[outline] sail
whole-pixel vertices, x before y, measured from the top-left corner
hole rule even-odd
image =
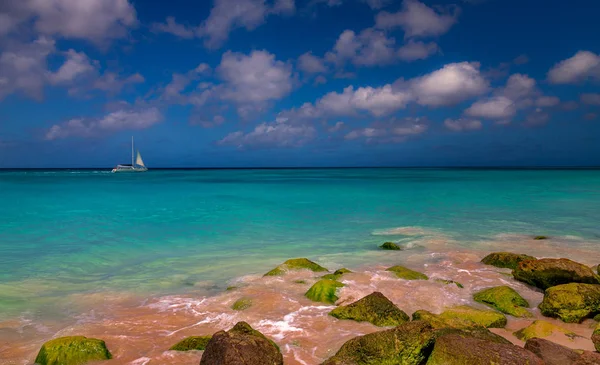
[[[136,162],[136,166],[137,165],[145,167],[145,165],[142,159],[141,155],[138,150],[137,155]]]

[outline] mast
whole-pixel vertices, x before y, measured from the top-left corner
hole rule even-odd
[[[132,139],[131,156],[131,160],[132,164],[131,162],[132,167],[134,167],[134,143],[133,136],[131,137]]]

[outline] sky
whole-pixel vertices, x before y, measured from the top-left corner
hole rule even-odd
[[[208,0],[3,0],[0,4],[0,168],[31,167],[110,167],[130,161],[131,135],[149,167],[468,166],[600,166],[600,1],[582,0]]]

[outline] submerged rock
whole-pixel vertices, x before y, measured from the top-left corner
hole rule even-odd
[[[248,298],[241,298],[234,302],[231,308],[234,310],[239,311],[247,309],[251,307],[252,305],[252,299]]]
[[[205,350],[207,344],[211,340],[212,336],[192,336],[186,338],[183,340],[172,346],[169,350],[176,351],[203,350]]]
[[[339,319],[345,319],[359,321],[366,321],[378,326],[397,326],[410,320],[409,316],[395,305],[380,292],[374,292],[351,304],[344,306],[340,306],[331,311],[329,315]]]
[[[597,275],[588,267],[584,265],[565,258],[559,259],[544,259],[528,261],[522,261],[513,272],[514,278],[518,280],[543,289],[558,285],[572,283],[576,283],[599,284],[600,282]]]
[[[490,254],[483,258],[481,262],[485,264],[494,266],[500,268],[506,268],[515,269],[520,261],[535,260],[537,259],[534,257],[522,254],[518,254],[507,252],[496,252]]]
[[[435,282],[441,283],[447,285],[451,284],[455,284],[458,288],[464,288],[464,286],[460,283],[452,280],[440,279],[435,279]]]
[[[591,338],[594,344],[596,351],[600,352],[600,322],[595,328],[595,330],[594,330]]]
[[[534,238],[532,239],[537,240],[545,240],[549,238],[547,236],[539,235],[538,236],[534,236]]]
[[[375,365],[390,364],[419,365],[424,363],[431,350],[435,340],[435,334],[432,328],[427,323],[420,321],[412,321],[391,329],[356,337],[347,341],[333,357],[325,361],[322,365]]]
[[[474,295],[474,300],[492,307],[504,313],[512,315],[516,317],[532,317],[532,314],[524,308],[529,307],[528,302],[523,298],[513,289],[507,286],[499,286],[497,287],[489,288],[479,292]]]
[[[523,341],[526,341],[533,338],[542,338],[550,336],[555,333],[561,333],[568,337],[572,338],[576,336],[576,334],[561,327],[555,325],[549,322],[541,320],[537,320],[528,326],[520,330],[513,333],[516,337]]]
[[[506,325],[507,321],[506,317],[502,314],[491,310],[482,310],[466,306],[459,306],[448,309],[439,315],[442,319],[460,319],[470,321],[478,325],[488,328],[502,328]]]
[[[70,336],[66,337],[62,337],[51,340],[43,344],[34,362],[40,365],[80,365],[91,361],[108,360],[112,357],[103,340],[91,338],[87,338],[83,336]]]
[[[290,259],[286,261],[272,270],[263,275],[266,276],[275,276],[282,275],[289,271],[297,270],[306,269],[310,270],[314,272],[324,272],[329,270],[305,258],[297,258],[295,259]]]
[[[578,360],[581,356],[580,354],[568,348],[550,341],[538,338],[528,339],[524,347],[524,348],[532,352],[543,360],[546,365],[561,365],[572,364]]]
[[[600,312],[600,285],[575,283],[556,286],[546,289],[543,300],[538,307],[544,316],[558,318],[565,322],[572,323],[579,323],[584,319]]]
[[[386,270],[386,271],[390,271],[395,273],[398,278],[401,278],[407,280],[428,280],[428,277],[424,274],[407,268],[402,266],[394,266],[387,269]]]
[[[253,329],[250,325],[245,322],[238,322],[232,329],[226,332],[220,331],[214,334],[208,343],[201,359],[200,365],[212,365],[216,364],[239,365],[283,365],[283,358],[281,352],[274,342],[265,337],[262,333]]]
[[[321,277],[322,279],[337,280],[344,274],[347,273],[351,273],[353,272],[345,268],[342,268],[337,270],[332,274],[327,274]]]
[[[315,283],[305,294],[306,297],[314,301],[321,302],[329,304],[334,304],[339,299],[336,294],[337,289],[345,285],[335,280],[322,279]]]
[[[401,247],[396,244],[392,242],[386,242],[379,246],[381,249],[388,250],[401,250]]]

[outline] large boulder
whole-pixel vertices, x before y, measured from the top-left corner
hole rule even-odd
[[[544,338],[550,336],[554,334],[562,334],[570,339],[574,338],[576,334],[568,330],[543,320],[536,320],[528,326],[520,330],[513,333],[516,337],[523,341],[526,341],[533,338]]]
[[[530,260],[536,260],[536,258],[528,255],[511,253],[509,252],[496,252],[488,255],[481,260],[482,263],[500,268],[506,268],[515,269],[520,262]]]
[[[247,322],[238,322],[232,329],[226,332],[220,331],[214,334],[208,343],[201,359],[200,365],[283,365],[283,357],[278,347],[261,333],[255,330]]]
[[[103,340],[81,336],[70,336],[66,337],[62,337],[51,340],[43,344],[34,362],[40,365],[79,365],[94,361],[105,360],[111,359],[111,354],[107,348]]]
[[[517,317],[532,317],[532,315],[526,308],[530,306],[527,301],[523,298],[513,289],[507,286],[500,286],[486,289],[475,294],[474,296],[474,300],[492,307],[504,313]]]
[[[330,304],[334,304],[339,299],[336,294],[337,293],[337,289],[345,285],[335,280],[322,279],[315,283],[305,294],[307,298],[314,301],[319,302]]]
[[[600,352],[600,322],[595,328],[595,330],[594,330],[591,338],[593,342],[596,349],[596,351]]]
[[[502,314],[492,310],[482,310],[466,306],[459,306],[448,309],[439,315],[442,319],[457,319],[469,321],[481,326],[488,328],[503,328],[507,323],[506,317]]]
[[[558,285],[572,283],[578,283],[599,284],[600,282],[597,275],[589,267],[565,258],[559,259],[545,259],[524,261],[520,262],[513,272],[514,278],[518,280],[543,289]]]
[[[574,323],[579,323],[584,319],[600,312],[600,285],[575,283],[556,286],[546,289],[543,300],[538,307],[544,316],[558,318],[565,322]]]
[[[412,314],[412,319],[416,321],[424,321],[436,329],[443,329],[448,328],[463,329],[477,327],[486,328],[481,326],[470,320],[456,317],[448,318],[443,318],[439,315],[435,314],[425,310],[418,310]]]
[[[321,277],[322,279],[337,280],[346,273],[351,273],[353,272],[345,268],[342,268],[335,271],[335,272],[331,274],[327,274]]]
[[[410,320],[409,316],[395,305],[380,292],[374,292],[355,302],[345,306],[340,306],[331,311],[329,315],[339,319],[346,319],[358,321],[366,321],[378,326],[397,326]]]
[[[172,346],[169,350],[176,351],[205,350],[207,344],[211,340],[212,336],[191,336],[186,338]]]
[[[431,350],[435,340],[435,332],[427,323],[420,321],[412,321],[391,329],[353,338],[346,342],[334,356],[325,361],[322,365],[375,365],[390,364],[419,365],[424,363]]]
[[[453,333],[441,336],[437,339],[433,350],[427,362],[427,365],[469,365],[473,364],[482,365],[544,365],[543,360],[538,357],[533,353],[520,347],[510,344],[502,344]]]
[[[316,263],[305,258],[297,258],[295,259],[290,259],[263,275],[266,276],[277,276],[282,275],[289,271],[300,270],[305,269],[310,270],[314,272],[325,272],[329,270],[321,266]]]
[[[407,268],[402,266],[394,266],[389,268],[385,271],[390,271],[395,273],[397,277],[402,279],[409,280],[428,280],[428,277],[424,274]]]
[[[544,361],[546,365],[561,365],[572,364],[580,358],[580,354],[564,346],[539,338],[533,338],[526,341],[524,348],[532,352]]]

